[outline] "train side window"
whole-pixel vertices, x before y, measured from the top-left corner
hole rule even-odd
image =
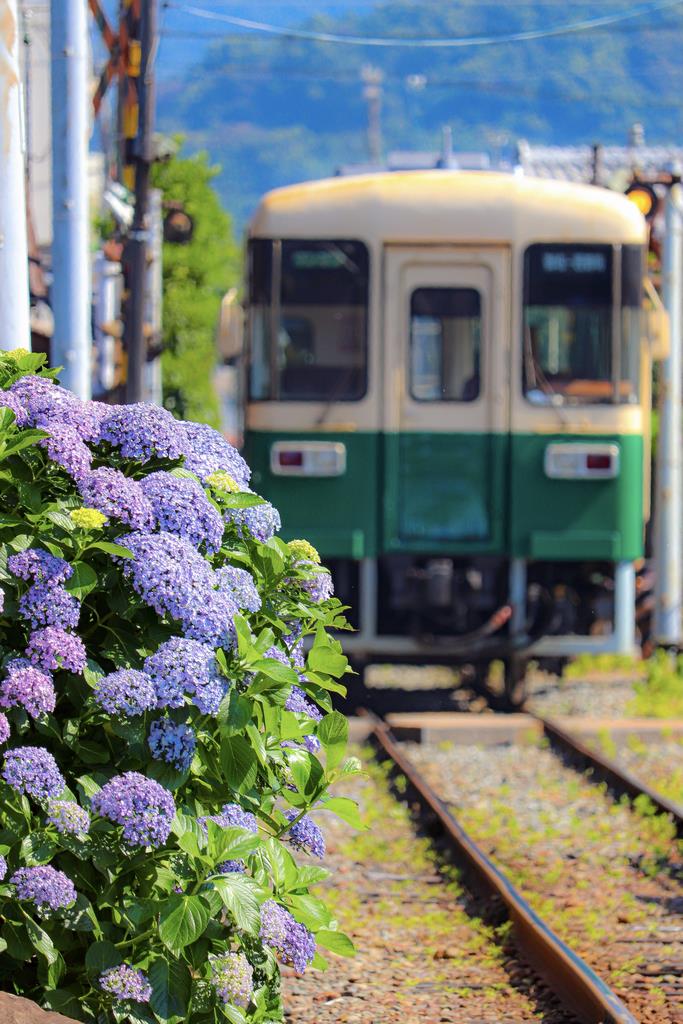
[[[413,290],[410,303],[410,393],[413,398],[420,401],[473,401],[479,398],[481,383],[481,295],[474,288],[437,288],[425,287]]]

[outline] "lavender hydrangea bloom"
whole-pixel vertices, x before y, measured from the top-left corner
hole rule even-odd
[[[326,570],[318,570],[310,579],[300,581],[301,588],[307,592],[314,603],[320,603],[332,597],[334,592],[334,588],[331,574]],[[310,563],[312,568],[314,563]]]
[[[109,714],[124,717],[135,717],[143,714],[156,706],[156,690],[153,680],[144,672],[131,669],[121,669],[98,679],[95,685],[93,694],[95,702]]]
[[[183,467],[194,473],[203,481],[215,471],[225,471],[240,485],[246,487],[250,477],[250,471],[245,461],[233,446],[228,443],[223,436],[208,425],[180,420],[177,424],[182,433],[185,459]]]
[[[240,860],[227,860],[217,864],[217,870],[219,874],[246,873],[246,865],[244,861]]]
[[[241,535],[246,530],[252,537],[264,543],[271,539],[281,528],[281,519],[278,510],[267,501],[261,504],[241,509],[228,509],[225,513],[226,522],[232,523],[237,526]]]
[[[20,706],[34,719],[43,714],[55,711],[56,695],[52,678],[24,659],[15,659],[6,666],[6,675],[0,684],[0,707],[5,708]]]
[[[189,768],[193,758],[196,745],[196,739],[193,730],[184,723],[176,723],[169,719],[161,719],[153,722],[151,726],[148,742],[153,757],[171,764],[179,771],[183,772]]]
[[[287,910],[272,900],[268,900],[261,906],[261,918],[260,937],[264,943],[271,947],[284,964],[293,966],[298,973],[302,974],[315,955],[315,939],[305,926],[297,922]]]
[[[24,867],[17,870],[10,878],[10,883],[14,885],[18,899],[30,901],[34,903],[40,916],[47,916],[52,912],[70,907],[77,900],[77,893],[72,881],[66,874],[48,865],[33,867]]]
[[[261,608],[261,599],[259,595],[252,575],[246,570],[231,566],[225,566],[215,570],[215,576],[218,582],[218,589],[228,594],[236,604],[239,609],[255,612]]]
[[[152,507],[140,483],[114,468],[102,467],[91,472],[79,482],[79,490],[86,507],[93,508],[110,518],[114,518],[137,530],[151,530],[154,523]]]
[[[77,627],[80,616],[80,605],[77,599],[72,595],[59,583],[41,581],[32,584],[19,601],[19,614],[29,621],[33,627],[55,626],[64,629]]]
[[[73,633],[68,632],[58,627],[48,626],[34,632],[30,635],[26,653],[27,658],[36,666],[46,672],[62,669],[76,674],[82,672],[86,665],[87,659],[86,649],[80,637]]]
[[[45,748],[28,746],[11,749],[5,755],[2,775],[5,781],[19,793],[31,796],[40,801],[59,798],[67,786],[54,758]]]
[[[161,407],[147,403],[140,403],[132,405],[112,406],[100,422],[99,441],[108,443],[117,448],[124,457],[145,463],[154,458],[178,459],[184,453],[185,439],[178,423],[170,413]]]
[[[245,810],[239,805],[235,803],[228,803],[223,805],[219,814],[211,815],[197,819],[203,827],[206,821],[211,821],[223,828],[238,827],[245,829],[255,834],[258,832],[258,825],[257,820],[254,814]]]
[[[291,845],[297,849],[307,852],[319,858],[323,858],[325,851],[325,843],[324,836],[320,828],[310,817],[305,815],[288,830],[288,834]],[[288,821],[292,822],[297,818],[298,812],[292,809],[284,812]]]
[[[98,814],[123,827],[123,839],[132,846],[162,846],[170,834],[175,807],[171,793],[159,784],[137,772],[131,771],[112,778],[91,800],[92,809]]]
[[[4,713],[0,713],[0,745],[4,744],[10,738],[10,727],[8,719]]]
[[[201,485],[192,478],[176,476],[168,472],[155,472],[141,480],[141,486],[153,510],[155,520],[160,529],[181,537],[198,549],[204,544],[208,552],[214,553],[220,550],[224,529],[221,515],[208,499]]]
[[[19,402],[24,411],[27,423],[33,426],[43,426],[50,423],[77,427],[82,415],[83,403],[74,393],[55,384],[51,379],[34,375],[26,375],[13,383],[8,393]]]
[[[75,801],[49,801],[47,819],[61,834],[83,835],[88,833],[90,826],[90,817],[87,811],[79,806]]]
[[[149,1002],[152,994],[152,989],[144,973],[124,963],[108,969],[99,976],[99,984],[104,991],[115,997],[117,1001],[125,1002],[129,1001],[141,1003]]]
[[[220,1000],[225,1004],[244,1008],[248,1006],[253,990],[253,970],[245,955],[240,952],[229,952],[218,956],[210,956],[211,982]]]
[[[8,570],[15,576],[25,581],[63,583],[73,575],[73,567],[66,561],[41,548],[29,548],[16,554],[10,556],[7,561]]]
[[[29,423],[29,419],[28,414],[17,395],[14,394],[10,391],[0,391],[0,407],[4,407],[10,409],[14,414],[17,427],[26,427]]]
[[[82,479],[89,473],[93,455],[73,427],[51,422],[45,429],[49,432],[50,436],[40,441],[40,446],[45,448],[51,461],[56,463],[77,482]]]
[[[185,695],[195,698],[202,693],[210,695],[217,685],[224,690],[228,684],[220,675],[213,648],[198,641],[177,637],[173,637],[158,647],[156,652],[145,660],[144,669],[153,681],[156,689],[157,708],[178,708],[184,704]]]
[[[7,873],[8,867],[6,860],[4,856],[0,855],[0,881],[4,880]]]
[[[134,558],[125,560],[122,565],[123,574],[130,578],[134,589],[160,615],[168,615],[182,624],[184,634],[189,638],[217,646],[230,646],[234,641],[234,616],[237,612],[237,607],[228,595],[217,590],[215,575],[207,561],[184,539],[165,532],[152,535],[134,533],[123,536],[120,541],[134,553]]]
[[[304,714],[308,717],[316,721],[320,721],[323,717],[321,711],[313,704],[308,699],[304,691],[298,686],[294,685],[286,701],[285,706],[286,710],[296,713]]]

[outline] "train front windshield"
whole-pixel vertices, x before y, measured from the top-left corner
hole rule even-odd
[[[523,378],[525,396],[534,404],[633,403],[638,402],[639,363],[643,266],[643,249],[639,246],[536,244],[526,249],[524,265]]]
[[[249,392],[251,400],[304,401],[353,401],[362,398],[366,391],[368,285],[369,261],[367,249],[361,242],[344,240],[330,241],[276,240],[257,239],[250,242],[249,256],[250,341]]]

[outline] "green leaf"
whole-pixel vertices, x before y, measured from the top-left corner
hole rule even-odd
[[[108,541],[98,541],[89,544],[86,550],[96,549],[117,557],[126,558],[130,558],[134,557],[134,553],[129,549],[124,546]]]
[[[20,855],[22,862],[30,866],[45,864],[49,862],[58,850],[57,844],[42,831],[36,831],[25,837],[21,844],[20,851]]]
[[[222,735],[227,736],[242,732],[251,720],[252,714],[252,704],[248,699],[238,693],[233,686],[219,709],[218,720]]]
[[[309,930],[316,931],[320,928],[327,928],[331,924],[332,916],[329,910],[323,901],[311,895],[292,895],[290,899],[290,908],[295,919],[306,926]]]
[[[348,722],[344,715],[337,711],[333,711],[321,720],[316,730],[316,734],[326,751],[326,761],[328,769],[334,768],[342,759],[344,755],[348,738]]]
[[[256,782],[258,771],[258,760],[255,753],[249,743],[242,736],[224,736],[221,742],[221,763],[228,786],[236,792],[243,792],[252,788]]]
[[[325,801],[323,805],[325,809],[333,812],[340,818],[352,827],[359,830],[366,830],[367,826],[363,823],[358,806],[355,801],[345,797],[333,797]]]
[[[46,518],[50,520],[52,523],[69,533],[73,532],[75,525],[67,514],[57,509],[52,509],[46,513]]]
[[[292,667],[287,666],[276,660],[271,658],[260,658],[249,665],[252,670],[260,673],[269,679],[279,683],[298,685],[299,681],[299,675]]]
[[[343,956],[354,956],[356,951],[352,941],[349,937],[342,932],[324,929],[316,932],[316,942],[324,948]]]
[[[66,581],[65,586],[68,591],[80,600],[81,600],[97,586],[98,578],[94,570],[87,563],[78,561],[72,564],[73,572],[71,577]]]
[[[252,852],[262,843],[259,836],[244,828],[238,827],[232,827],[224,828],[209,819],[207,823],[208,835],[208,854],[214,863],[229,859],[240,859]]]
[[[41,1004],[44,1008],[64,1015],[77,1020],[82,1020],[82,1006],[75,993],[67,989],[53,989],[45,992],[41,1000]]]
[[[28,938],[25,927],[7,921],[2,927],[2,935],[7,944],[7,951],[10,957],[19,961],[25,961],[29,960],[33,952],[31,943]]]
[[[160,913],[159,936],[162,942],[173,952],[179,952],[186,946],[192,943],[202,935],[210,919],[210,910],[199,895],[190,896],[173,895],[166,900]]]
[[[224,905],[234,919],[237,927],[253,935],[257,935],[260,927],[260,917],[259,896],[262,891],[255,881],[248,876],[234,873],[212,879],[212,884],[219,893]]]
[[[98,976],[106,970],[112,967],[118,966],[124,960],[112,942],[106,941],[98,941],[90,945],[87,950],[85,956],[85,966],[88,974]]]
[[[48,963],[53,963],[56,959],[58,955],[51,938],[45,930],[30,918],[27,918],[25,922],[26,931],[35,950],[46,959]]]
[[[180,1024],[188,1018],[188,1006],[191,989],[191,978],[187,967],[176,960],[158,957],[152,964],[148,972],[148,977],[152,990],[150,1005],[162,1024]]]
[[[331,872],[327,869],[310,865],[302,865],[297,868],[297,873],[296,884],[298,888],[308,887],[318,883],[329,877]]]
[[[95,930],[97,921],[94,911],[90,902],[82,893],[79,893],[75,904],[70,908],[63,912],[63,921],[66,928],[74,931],[83,932],[92,932]]]
[[[308,654],[307,665],[311,670],[323,673],[338,678],[344,674],[348,665],[348,660],[344,655],[330,647],[316,644],[311,649]]]
[[[313,960],[311,962],[311,967],[324,971],[328,969],[329,963],[320,953],[320,952],[316,950]]]
[[[254,651],[252,634],[247,620],[240,614],[235,614],[233,621],[235,626],[238,644],[238,653],[241,659],[249,659],[250,654]]]

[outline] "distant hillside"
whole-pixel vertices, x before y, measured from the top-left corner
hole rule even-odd
[[[622,143],[635,119],[644,122],[648,142],[683,141],[683,11],[675,8],[599,30],[529,42],[454,49],[370,48],[243,34],[223,24],[193,20],[202,58],[183,77],[163,75],[159,98],[160,126],[166,131],[183,131],[191,148],[205,148],[222,170],[217,184],[239,227],[243,225],[260,194],[272,187],[333,172],[338,164],[366,159],[366,111],[360,69],[370,62],[384,74],[382,124],[385,149],[438,148],[441,126],[451,125],[455,149],[491,149],[524,136],[531,141],[564,144],[596,141]],[[493,35],[552,27],[629,9],[625,1],[563,3],[559,0],[523,0],[503,4],[487,0],[389,0],[367,9],[356,0],[352,11],[295,20],[297,4],[258,4],[258,19],[352,35],[422,37]],[[239,5],[202,5],[234,13]],[[348,10],[339,0],[326,9]]]

